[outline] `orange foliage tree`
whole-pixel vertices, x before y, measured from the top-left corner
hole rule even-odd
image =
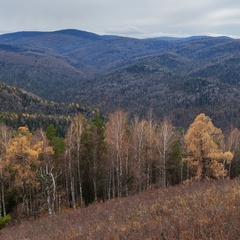
[[[26,215],[32,215],[33,204],[32,200],[36,190],[38,186],[38,182],[36,176],[36,174],[40,165],[40,161],[39,156],[43,154],[44,151],[48,152],[53,150],[48,148],[44,150],[44,145],[43,141],[37,141],[29,131],[27,127],[19,127],[16,136],[11,139],[8,143],[6,149],[6,153],[4,157],[4,162],[3,166],[7,174],[8,172],[8,177],[11,181],[12,185],[12,189],[16,189],[19,194],[15,196],[19,198],[14,200],[23,206],[22,212]]]
[[[195,179],[200,179],[215,178],[224,177],[227,175],[227,171],[225,168],[225,162],[230,163],[234,155],[229,151],[224,152],[223,147],[223,135],[221,129],[215,127],[209,117],[202,113],[196,117],[194,121],[190,126],[184,138],[186,147],[186,156],[183,160],[196,170],[195,175]]]

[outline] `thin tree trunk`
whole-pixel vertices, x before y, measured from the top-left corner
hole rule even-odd
[[[93,180],[94,196],[94,201],[97,202],[97,188],[96,177],[94,177]]]
[[[70,182],[71,193],[72,201],[72,205],[73,209],[76,209],[76,205],[75,194],[74,179],[75,178],[71,177]]]
[[[112,181],[112,173],[111,175],[112,170],[110,166],[109,172],[109,176],[107,190],[107,197],[109,201],[111,198],[111,189],[112,183],[111,185]]]
[[[163,173],[163,178],[162,176],[163,180],[163,187],[166,188],[166,162],[165,153],[164,151],[163,162],[163,169],[162,167]]]
[[[66,160],[65,162],[65,168],[66,176],[65,180],[66,188],[66,194],[67,206],[70,206],[69,195],[69,176],[67,166]],[[64,159],[67,160],[67,159],[68,158]]]
[[[126,161],[125,166],[126,164],[125,168],[126,168],[125,172],[126,170],[126,178],[125,176],[126,180],[125,184],[126,198],[128,195],[128,148],[127,150]]]
[[[121,151],[119,155],[120,156],[119,159],[119,181],[120,179],[119,184],[119,197],[123,196],[122,195],[122,183],[123,173],[122,162]]]
[[[58,198],[58,213],[62,212],[61,211],[61,195],[59,193]]]
[[[82,187],[81,172],[80,161],[81,163],[80,158],[80,146],[82,145],[80,145],[82,129],[81,126],[78,126],[77,133],[77,161],[78,177],[79,190],[80,200],[80,205],[83,205],[83,198]]]
[[[70,185],[72,205],[73,208],[76,209],[76,204],[75,193],[75,189],[73,173],[72,164],[72,145],[73,141],[72,143],[73,126],[71,124],[70,129],[70,130],[68,138],[69,146],[68,153],[69,169],[70,181]]]
[[[190,173],[189,175],[190,171],[189,164],[187,164],[187,180],[189,180],[189,179]]]
[[[56,182],[53,174],[51,171],[50,175],[52,180],[53,188],[53,192],[52,207],[53,211],[57,210],[55,209],[56,203]]]
[[[116,196],[116,186],[115,183],[116,185],[115,180],[115,170],[114,163],[112,163],[112,197],[115,198]]]
[[[71,160],[72,162],[70,151],[69,149],[69,164],[70,180],[70,185],[72,205],[72,206],[75,210],[76,208],[75,193],[74,181],[73,172],[72,174],[72,169]]]
[[[181,161],[180,174],[180,181],[182,185],[183,183],[183,163]]]
[[[2,202],[0,209],[1,207],[1,216],[4,215],[2,216],[6,216],[6,211],[5,198],[4,189],[4,185],[5,184],[1,183],[1,204]]]
[[[94,201],[97,202],[97,144],[94,140],[93,138],[93,180],[94,196]]]
[[[49,186],[47,186],[47,201],[48,211],[49,215],[52,215],[52,209],[51,200]]]
[[[231,161],[229,164],[228,174],[229,178],[231,177],[230,173],[231,175]]]

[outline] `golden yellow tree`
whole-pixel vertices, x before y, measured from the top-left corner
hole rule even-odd
[[[19,194],[17,202],[19,202],[23,205],[24,209],[23,210],[25,215],[29,215],[33,213],[31,212],[32,206],[32,198],[38,183],[36,175],[40,161],[39,156],[41,155],[53,153],[51,147],[45,148],[44,146],[44,142],[36,140],[26,127],[19,127],[16,136],[9,141],[6,148],[6,153],[4,157],[4,165],[5,169],[9,172],[9,177],[13,185],[13,188],[18,189]]]
[[[217,178],[226,176],[227,172],[225,168],[225,162],[230,163],[234,155],[229,151],[224,152],[222,145],[223,141],[223,135],[221,129],[215,127],[209,117],[202,113],[196,117],[194,121],[190,126],[184,138],[186,146],[186,156],[183,161],[185,161],[196,170],[196,174],[195,178],[198,179]]]
[[[33,167],[34,168],[36,169],[36,165],[38,161],[38,151],[31,146],[31,141],[32,135],[26,127],[21,127],[18,129],[18,133],[16,137],[15,137],[10,141],[6,150],[6,163],[11,170],[12,173],[14,173],[15,183],[17,186],[21,186],[24,184],[28,184],[34,180],[35,178],[35,171],[33,171]]]

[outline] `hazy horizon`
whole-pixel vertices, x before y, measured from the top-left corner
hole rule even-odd
[[[181,37],[205,35],[210,36],[228,36],[234,38],[240,38],[239,30],[240,20],[240,2],[232,0],[215,0],[209,1],[205,0],[197,1],[184,0],[180,2],[176,0],[171,0],[167,1],[159,0],[138,1],[134,0],[130,2],[125,0],[90,0],[86,1],[80,0],[58,1],[54,0],[50,1],[44,0],[39,1],[21,0],[17,1],[11,0],[2,0],[0,12],[0,34],[24,31],[52,31],[64,29],[77,29],[95,33],[101,35],[115,35],[139,38],[146,38],[166,36],[175,37]]]

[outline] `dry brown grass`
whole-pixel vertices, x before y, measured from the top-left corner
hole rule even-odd
[[[118,240],[127,239],[161,239],[165,240],[174,239],[184,240],[211,239],[224,240],[239,239],[240,233],[240,179],[234,180],[199,182],[173,187],[167,189],[153,190],[131,197],[111,200],[105,203],[98,203],[82,209],[74,210],[50,217],[42,217],[41,219],[33,221],[25,221],[19,225],[15,226],[10,226],[2,230],[0,238],[7,240],[12,239],[47,240],[65,240],[70,239],[74,240],[91,239],[114,239]]]

